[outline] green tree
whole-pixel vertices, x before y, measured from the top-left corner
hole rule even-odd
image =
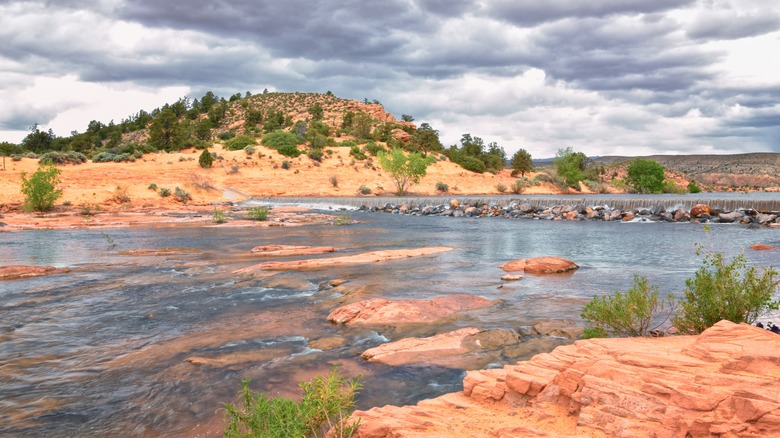
[[[626,181],[640,193],[659,193],[663,191],[664,187],[664,181],[665,175],[663,166],[655,161],[641,158],[636,158],[628,165]]]
[[[26,173],[22,172],[21,192],[25,197],[24,208],[30,211],[44,212],[52,209],[56,200],[62,195],[62,190],[57,188],[60,182],[59,176],[62,171],[51,165],[41,166],[28,178]]]
[[[212,167],[213,163],[213,157],[211,153],[207,150],[203,150],[203,151],[199,157],[199,163],[202,168],[208,168]]]
[[[150,144],[158,150],[173,151],[177,151],[181,149],[184,141],[184,132],[174,111],[167,109],[163,109],[154,119],[150,127],[149,138]]]
[[[318,101],[308,108],[308,112],[312,117],[313,120],[321,120],[324,116],[324,111],[322,106]]]
[[[701,187],[694,181],[696,180],[691,180],[688,185],[687,188],[688,188],[688,192],[693,194],[698,193],[702,191]]]
[[[407,155],[399,148],[395,148],[390,152],[380,151],[378,157],[381,167],[390,174],[396,185],[398,195],[404,195],[408,187],[413,184],[419,184],[421,178],[425,176],[427,172],[427,167],[434,162],[433,157],[423,157],[420,153],[413,152]]]
[[[721,320],[728,320],[733,322],[753,324],[757,318],[771,310],[778,310],[778,302],[773,299],[779,283],[777,279],[778,272],[772,268],[764,268],[760,271],[754,266],[749,267],[743,253],[728,262],[722,253],[705,255],[704,265],[696,272],[694,278],[687,279],[684,295],[673,324],[683,333],[698,334]],[[701,253],[701,248],[696,252]]]
[[[530,172],[533,168],[532,158],[530,154],[526,150],[521,148],[513,155],[512,160],[512,174],[513,178],[519,174],[524,177],[526,172]]]
[[[565,181],[568,186],[575,188],[579,188],[579,181],[584,180],[586,176],[584,172],[588,163],[587,157],[581,152],[574,152],[570,146],[566,148],[558,150],[553,161],[556,167],[557,173]]]
[[[411,123],[412,122],[414,121],[414,117],[410,116],[412,115],[402,114],[401,119],[402,121]]]
[[[362,112],[355,114],[352,123],[352,133],[356,138],[361,139],[370,139],[372,135],[373,124],[373,120],[369,114]]]
[[[30,129],[30,133],[23,139],[20,145],[27,150],[36,153],[42,153],[51,150],[53,141],[56,137],[51,129],[47,131],[42,131],[38,128],[38,124],[34,124]]]
[[[444,148],[440,140],[438,131],[433,129],[428,123],[422,123],[418,129],[414,133],[411,140],[413,147],[420,151],[425,155],[430,152],[435,152],[442,151]]]

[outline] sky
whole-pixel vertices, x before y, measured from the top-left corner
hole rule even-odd
[[[523,147],[535,158],[553,157],[558,149],[569,147],[588,155],[715,154],[780,151],[780,1],[774,0],[308,0],[62,0],[30,1],[0,0],[0,141],[20,142],[35,123],[61,137],[85,130],[90,120],[118,122],[142,109],[149,111],[185,96],[196,98],[210,91],[226,98],[236,93],[271,91],[332,92],[341,98],[377,100],[397,118],[406,113],[438,130],[445,146],[457,143],[465,132],[501,146],[510,154]]]

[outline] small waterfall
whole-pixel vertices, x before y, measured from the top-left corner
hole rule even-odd
[[[706,194],[702,196],[652,195],[513,195],[488,196],[470,195],[466,196],[454,195],[415,197],[378,196],[368,197],[325,197],[321,198],[301,197],[283,198],[279,197],[259,198],[251,198],[243,205],[272,204],[288,204],[313,206],[328,208],[351,207],[383,207],[387,204],[398,205],[407,205],[420,207],[447,204],[453,199],[457,200],[463,205],[474,205],[505,206],[515,204],[527,203],[535,207],[551,207],[561,205],[582,205],[586,207],[606,207],[626,211],[647,208],[663,207],[669,211],[684,207],[687,211],[697,204],[705,204],[714,209],[725,211],[746,210],[753,210],[764,213],[780,213],[780,194],[762,194]]]

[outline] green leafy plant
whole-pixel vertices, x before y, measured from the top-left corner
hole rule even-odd
[[[688,190],[688,192],[693,194],[698,193],[702,191],[701,187],[693,180],[691,180],[687,186]]]
[[[359,188],[360,193],[364,195],[368,195],[372,192],[371,188],[368,187],[364,185],[361,185]]]
[[[523,177],[522,178],[516,179],[512,185],[511,184],[511,189],[512,193],[517,194],[522,194],[525,189],[529,184],[529,182],[527,178]]]
[[[267,220],[268,215],[269,211],[266,207],[249,207],[246,216],[248,220],[263,221]]]
[[[507,191],[507,187],[503,184],[502,183],[498,183],[495,188],[500,193],[504,193]]]
[[[436,185],[436,189],[439,193],[440,192],[444,193],[449,191],[449,187],[448,184],[441,182],[437,182]]]
[[[345,212],[341,216],[336,218],[334,222],[335,225],[342,226],[352,224],[353,222],[351,215]]]
[[[174,191],[174,195],[177,199],[179,201],[185,204],[190,200],[192,199],[191,195],[189,193],[182,189],[178,187],[176,187]]]
[[[433,157],[423,157],[418,153],[411,153],[407,156],[400,148],[395,148],[390,152],[379,152],[378,156],[381,167],[390,174],[396,185],[398,195],[402,195],[406,193],[408,186],[412,184],[418,184],[421,178],[426,175],[428,166],[433,162]]]
[[[674,325],[683,333],[698,334],[723,319],[738,323],[754,324],[757,318],[771,310],[777,310],[780,303],[773,299],[779,283],[777,278],[778,272],[772,268],[764,268],[760,270],[754,266],[748,266],[745,256],[741,254],[728,261],[722,253],[711,253],[705,255],[703,266],[696,272],[694,277],[687,280],[684,296],[674,320]],[[700,245],[696,252],[700,255],[703,251]]]
[[[148,187],[148,189],[153,191],[157,191],[158,187],[156,183],[151,183]]]
[[[661,193],[664,189],[664,180],[665,176],[664,167],[656,161],[639,158],[635,158],[629,165],[627,171],[627,176],[626,181],[640,193]]]
[[[332,436],[349,437],[354,433],[359,425],[359,420],[353,421],[346,420],[354,408],[355,396],[362,386],[360,377],[353,379],[345,379],[335,366],[327,376],[319,376],[309,381],[299,383],[303,393],[303,398],[299,403],[285,398],[271,398],[260,392],[251,391],[248,380],[242,381],[242,390],[238,404],[229,403],[225,404],[226,424],[223,435],[229,438],[240,437],[324,437],[330,429]]]
[[[634,286],[625,293],[618,291],[608,296],[594,297],[584,308],[580,316],[595,330],[589,333],[598,335],[610,332],[618,336],[644,336],[664,324],[673,315],[675,308],[675,302],[672,294],[668,294],[665,299],[660,297],[658,288],[649,285],[646,277],[634,275]]]
[[[21,192],[25,197],[24,204],[24,208],[29,211],[44,212],[52,209],[56,200],[60,198],[62,194],[62,190],[57,188],[60,182],[59,177],[62,171],[51,165],[45,165],[39,167],[33,174],[28,177],[25,171],[21,173]]]
[[[160,196],[164,198],[170,196],[171,194],[171,193],[170,189],[166,188],[160,188],[159,192]]]
[[[532,158],[530,154],[524,149],[520,149],[512,156],[512,170],[511,175],[515,178],[518,174],[522,177],[524,177],[526,172],[530,172],[533,168]]]
[[[247,135],[240,135],[224,142],[224,147],[229,150],[240,150],[244,149],[248,146],[257,144],[257,143],[254,137]]]
[[[224,212],[222,210],[215,208],[214,213],[213,211],[212,222],[213,222],[217,224],[222,224],[227,222],[227,219]]]
[[[199,157],[199,165],[203,168],[208,168],[212,167],[214,159],[214,158],[211,153],[207,150],[203,150],[203,151]]]

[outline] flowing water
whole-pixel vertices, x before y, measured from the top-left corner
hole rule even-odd
[[[358,225],[252,228],[177,226],[91,230],[30,231],[0,234],[0,265],[52,265],[72,269],[67,273],[48,277],[0,282],[0,436],[212,436],[221,433],[221,403],[233,400],[243,379],[252,379],[252,389],[285,396],[297,394],[296,382],[327,372],[337,362],[348,375],[363,374],[365,386],[358,399],[359,408],[388,404],[406,404],[460,389],[463,370],[438,367],[394,367],[365,363],[358,355],[366,349],[401,337],[429,335],[465,326],[519,328],[541,320],[578,319],[581,308],[592,296],[630,287],[633,273],[644,274],[663,291],[679,292],[702,261],[695,253],[695,243],[734,255],[754,242],[780,246],[780,230],[715,224],[710,232],[695,224],[573,222],[549,222],[526,220],[428,217],[351,213]],[[325,316],[344,301],[342,295],[318,286],[331,279],[344,279],[356,298],[428,298],[462,292],[500,300],[500,304],[431,326],[354,328],[330,325]],[[439,255],[364,266],[340,267],[246,278],[232,271],[263,261],[249,252],[252,247],[266,244],[335,245],[343,255],[376,250],[446,245],[456,249]],[[501,272],[496,266],[510,260],[544,255],[563,256],[582,265],[573,275],[531,276],[499,288]],[[347,344],[327,352],[307,347],[308,341],[333,336],[344,338]],[[780,251],[746,252],[751,262],[780,267]],[[526,358],[569,341],[548,339],[528,343]],[[177,248],[187,251],[157,255],[132,255],[126,251]],[[498,366],[509,359],[495,358],[480,366]]]

